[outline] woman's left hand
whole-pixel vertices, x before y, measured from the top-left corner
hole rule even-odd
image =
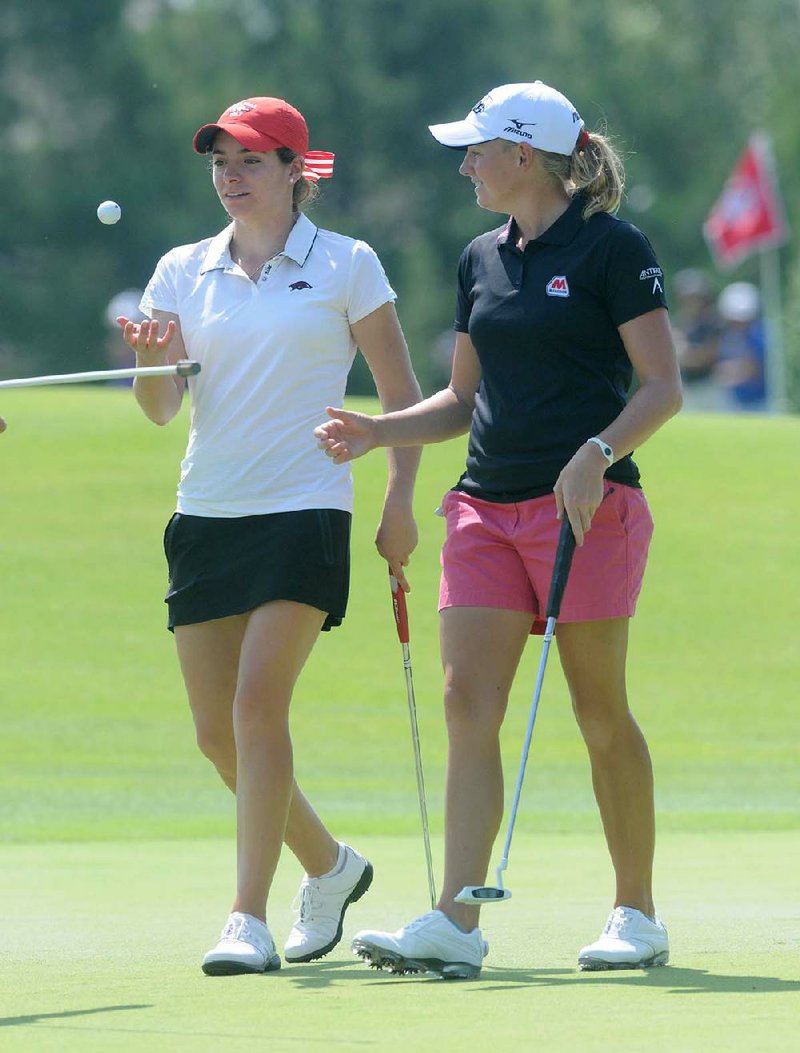
[[[418,542],[418,529],[410,505],[405,502],[394,504],[387,502],[384,506],[382,517],[376,534],[375,543],[378,551],[388,564],[392,574],[396,579],[404,592],[410,592],[410,588],[403,569],[410,562],[410,557]]]
[[[594,444],[588,443],[580,448],[560,473],[554,489],[559,519],[566,513],[571,524],[577,545],[583,544],[585,534],[589,531],[593,517],[603,498],[604,491],[603,478],[608,464],[600,449]]]

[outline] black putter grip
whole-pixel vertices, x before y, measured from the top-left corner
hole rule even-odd
[[[575,549],[575,537],[567,515],[563,512],[563,517],[552,577],[546,612],[546,618],[558,618],[559,612]]]

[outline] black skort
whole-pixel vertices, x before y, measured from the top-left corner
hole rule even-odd
[[[322,630],[340,625],[345,615],[349,590],[350,512],[334,509],[315,509],[231,518],[211,518],[174,513],[164,532],[164,548],[169,570],[169,587],[165,600],[169,611],[168,629],[244,613],[274,599],[300,602],[328,613]]]

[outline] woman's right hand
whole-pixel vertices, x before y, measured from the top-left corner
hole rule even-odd
[[[159,336],[159,320],[145,320],[138,324],[123,316],[119,316],[116,320],[122,331],[123,338],[126,344],[134,350],[138,356],[145,358],[162,358],[176,331],[176,325],[174,321],[170,320],[163,336]]]
[[[314,432],[318,446],[331,459],[338,464],[348,462],[365,454],[377,446],[376,420],[367,414],[327,407],[326,412],[332,419],[316,428]]]

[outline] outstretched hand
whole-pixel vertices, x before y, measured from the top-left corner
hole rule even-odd
[[[375,420],[368,415],[342,409],[327,407],[326,412],[332,419],[316,428],[314,432],[318,446],[331,459],[338,464],[348,462],[365,454],[377,446]]]
[[[172,339],[176,331],[176,325],[174,321],[170,320],[163,336],[159,336],[159,322],[155,320],[145,320],[140,323],[136,323],[123,316],[118,316],[116,321],[123,331],[122,335],[126,344],[139,354],[145,354],[165,351]]]

